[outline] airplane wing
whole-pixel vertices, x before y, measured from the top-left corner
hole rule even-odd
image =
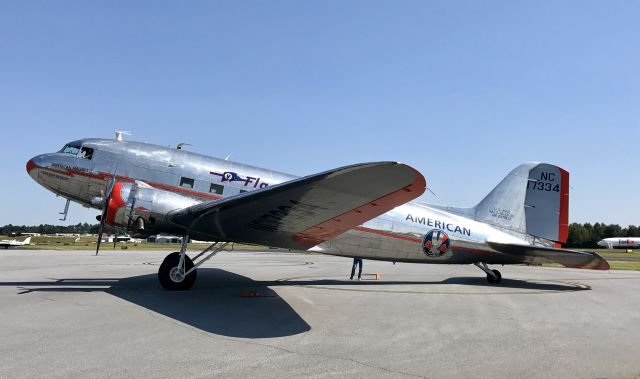
[[[168,213],[168,219],[186,229],[186,233],[197,239],[241,242],[301,250],[305,250],[332,238],[350,229],[420,196],[425,191],[426,182],[422,174],[407,165],[394,162],[380,162],[353,165],[335,169],[246,193],[219,201],[204,203]]]
[[[610,270],[609,263],[603,258],[594,252],[570,250],[539,246],[520,245],[494,242],[487,242],[492,248],[506,255],[512,255],[521,259],[526,263],[536,264],[541,263],[558,263],[566,267],[599,270]]]

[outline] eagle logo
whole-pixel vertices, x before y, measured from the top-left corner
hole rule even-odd
[[[423,241],[423,251],[427,256],[434,257],[438,257],[442,256],[448,252],[450,248],[450,240],[448,235],[444,231],[437,229],[433,229],[424,236]]]
[[[227,182],[241,181],[245,181],[245,179],[244,179],[234,172],[225,172],[221,175],[222,177],[222,182],[228,181]]]

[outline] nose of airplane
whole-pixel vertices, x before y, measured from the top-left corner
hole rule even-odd
[[[33,161],[33,159],[31,159],[27,162],[26,167],[26,172],[30,174],[32,170],[36,167],[36,165]]]
[[[45,159],[44,155],[38,155],[38,156],[31,158],[26,164],[26,170],[29,175],[35,180],[37,181],[38,168],[46,166],[45,165]]]

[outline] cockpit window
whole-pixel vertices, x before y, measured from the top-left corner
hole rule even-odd
[[[83,146],[82,147],[78,144],[74,143],[69,143],[63,147],[60,151],[60,153],[72,155],[78,158],[87,160],[91,160],[95,149],[89,147]]]
[[[63,149],[59,152],[72,155],[77,155],[80,150],[80,145],[68,144],[63,147]]]
[[[83,147],[82,147],[78,156],[78,158],[88,160],[90,160],[92,157],[94,150],[93,148]]]

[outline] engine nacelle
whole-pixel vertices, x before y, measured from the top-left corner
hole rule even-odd
[[[179,234],[182,230],[166,219],[166,215],[171,211],[195,205],[201,202],[193,198],[168,191],[152,187],[142,182],[129,183],[121,182],[115,182],[108,202],[105,222],[111,226],[125,230],[138,237],[161,233]]]

